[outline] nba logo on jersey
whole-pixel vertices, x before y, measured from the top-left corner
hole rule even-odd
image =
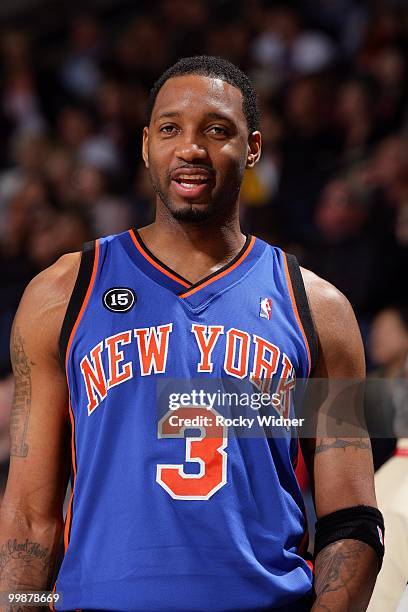
[[[264,297],[260,299],[260,310],[259,315],[261,318],[265,318],[269,320],[271,319],[272,311],[272,298]]]

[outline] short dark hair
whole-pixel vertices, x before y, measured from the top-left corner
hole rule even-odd
[[[194,74],[204,76],[220,79],[240,90],[243,97],[243,110],[250,133],[259,129],[260,113],[257,96],[256,92],[248,76],[232,63],[222,58],[213,56],[207,56],[203,55],[183,58],[164,72],[155,83],[152,88],[149,95],[147,114],[147,123],[150,123],[152,112],[158,93],[168,79],[175,77]]]

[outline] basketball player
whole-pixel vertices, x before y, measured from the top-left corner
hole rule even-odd
[[[79,253],[66,255],[29,284],[15,318],[11,346],[16,388],[11,424],[11,462],[9,479],[1,511],[1,591],[51,589],[58,543],[63,532],[65,552],[54,589],[63,599],[54,606],[60,610],[170,611],[307,610],[354,611],[366,609],[382,559],[382,518],[375,505],[370,444],[361,439],[314,439],[312,473],[317,517],[315,577],[303,556],[306,526],[301,496],[294,472],[298,446],[295,438],[283,436],[275,439],[230,436],[224,425],[211,423],[190,439],[180,418],[217,414],[209,405],[182,406],[157,418],[157,384],[170,378],[184,379],[248,381],[252,388],[268,392],[273,379],[285,396],[295,377],[354,378],[364,376],[363,348],[350,304],[335,288],[298,266],[294,258],[256,238],[240,233],[238,206],[239,192],[245,169],[255,166],[262,150],[256,96],[247,77],[234,66],[218,58],[198,57],[181,60],[161,77],[152,90],[149,120],[143,136],[143,157],[156,193],[157,214],[153,225],[95,241]],[[63,529],[62,506],[71,467],[73,491]]]

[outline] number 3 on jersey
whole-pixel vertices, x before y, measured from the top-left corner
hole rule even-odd
[[[226,427],[216,424],[216,417],[218,413],[214,410],[202,407],[188,406],[168,411],[158,424],[158,438],[186,438],[186,449],[185,462],[190,463],[198,463],[200,467],[199,473],[195,474],[186,473],[183,464],[161,464],[157,466],[156,480],[174,499],[195,500],[207,500],[227,482],[227,455],[225,451],[227,444],[227,436]],[[185,419],[192,419],[196,417],[207,417],[208,427],[193,427],[184,425]],[[198,437],[184,436],[187,429],[200,429],[202,434]]]

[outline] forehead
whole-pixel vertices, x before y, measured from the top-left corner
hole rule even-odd
[[[236,87],[218,78],[203,76],[194,74],[179,76],[168,79],[158,93],[153,109],[152,120],[159,118],[161,114],[176,112],[181,115],[186,114],[192,118],[203,117],[211,113],[223,114],[232,121],[238,124],[243,123],[246,127],[246,121],[243,109],[243,99],[241,91]]]

